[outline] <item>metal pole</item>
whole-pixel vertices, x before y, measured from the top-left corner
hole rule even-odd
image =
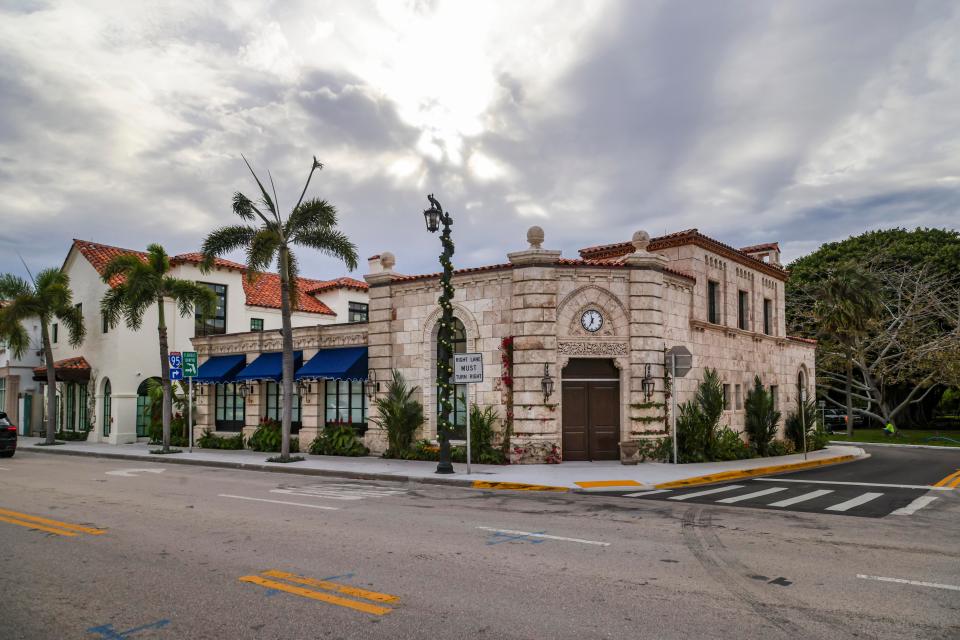
[[[671,423],[673,451],[674,464],[678,464],[677,420],[677,404],[676,400],[678,388],[676,372],[676,354],[671,352],[671,381],[672,385],[671,394]]]
[[[189,452],[192,453],[194,435],[193,432],[192,415],[193,393],[193,378],[192,376],[188,378],[188,420],[187,424],[188,430],[188,438]]]
[[[471,426],[470,417],[469,388],[474,385],[467,385],[467,388],[465,392],[466,414],[466,436],[467,474],[471,474]]]
[[[800,413],[802,433],[803,448],[804,460],[807,460],[807,426],[805,420],[805,379],[801,374],[801,387],[799,392],[800,408]]]

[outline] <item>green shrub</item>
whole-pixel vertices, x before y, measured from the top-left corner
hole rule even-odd
[[[55,439],[67,441],[83,441],[87,440],[90,428],[77,431],[58,431],[55,435]]]
[[[796,450],[792,441],[784,439],[774,439],[769,442],[766,449],[766,456],[780,456],[794,454]]]
[[[680,462],[700,462],[718,459],[716,450],[720,433],[719,423],[724,409],[724,404],[722,384],[719,376],[715,370],[707,368],[704,372],[704,378],[699,384],[693,399],[678,406],[677,427],[678,456]],[[672,460],[672,450],[668,456]]]
[[[254,433],[249,439],[248,444],[253,451],[264,452],[280,452],[282,438],[281,425],[278,421],[267,418],[263,418]],[[294,453],[299,451],[298,440],[296,437],[290,437],[290,452]]]
[[[404,453],[410,450],[414,434],[424,421],[424,412],[422,404],[413,397],[419,391],[418,387],[408,388],[400,371],[394,370],[385,395],[376,399],[378,417],[373,420],[387,431],[388,447],[383,456],[389,458],[404,458]]]
[[[753,453],[750,447],[741,437],[739,433],[728,427],[723,427],[717,434],[714,446],[713,460],[721,461],[747,459],[752,457]]]
[[[317,455],[328,455],[357,457],[367,455],[370,451],[359,439],[351,426],[331,424],[325,426],[321,433],[314,439],[309,448],[309,453]]]
[[[770,455],[769,450],[771,444],[777,433],[777,425],[781,416],[780,412],[774,409],[772,394],[768,393],[763,386],[759,376],[755,376],[753,388],[747,392],[744,405],[745,413],[745,429],[751,446],[756,453],[762,457]]]
[[[474,403],[470,409],[470,421],[472,462],[480,464],[506,464],[506,457],[502,450],[494,446],[494,441],[496,436],[494,427],[499,419],[499,415],[494,407],[488,406],[482,410]],[[466,462],[466,451],[464,447],[463,454],[463,461]]]
[[[807,451],[813,451],[824,448],[829,443],[829,436],[822,427],[817,419],[818,413],[815,399],[811,399],[804,404],[804,416],[806,424]],[[793,443],[795,451],[803,451],[802,435],[804,431],[799,412],[791,412],[785,420],[785,427],[786,437]]]
[[[245,441],[242,433],[238,433],[233,436],[216,436],[207,428],[196,442],[196,446],[200,448],[230,450],[239,450],[244,448]]]
[[[672,438],[666,437],[653,440],[647,439],[638,441],[638,452],[640,460],[644,461],[648,459],[660,462],[668,462],[672,460]]]
[[[182,414],[177,413],[171,419],[171,426],[170,445],[180,447],[188,445],[186,421]],[[148,434],[150,444],[162,444],[163,436],[162,419],[153,419],[149,425]]]

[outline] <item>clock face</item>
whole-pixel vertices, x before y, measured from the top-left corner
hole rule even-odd
[[[603,321],[603,317],[599,311],[591,309],[584,312],[581,318],[581,324],[586,331],[591,332],[596,332],[602,327]]]

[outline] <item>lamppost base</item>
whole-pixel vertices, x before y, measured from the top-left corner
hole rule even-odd
[[[437,468],[435,472],[437,474],[451,474],[455,473],[453,466],[450,462],[439,462]]]

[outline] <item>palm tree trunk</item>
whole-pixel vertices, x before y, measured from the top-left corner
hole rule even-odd
[[[282,322],[282,372],[281,459],[288,460],[290,453],[290,436],[292,423],[293,379],[293,346],[292,335],[289,262],[289,250],[285,247],[280,249],[281,310]]]
[[[45,443],[49,445],[53,445],[55,441],[57,407],[56,394],[56,375],[51,344],[49,334],[47,322],[41,319],[43,348],[46,367],[47,385],[47,420],[45,438]]]
[[[848,357],[846,365],[846,422],[847,420],[846,428],[847,436],[852,438],[853,432],[853,419],[852,396],[852,362]]]
[[[168,454],[170,447],[171,412],[171,383],[169,377],[169,351],[167,329],[165,324],[164,301],[161,296],[158,300],[158,333],[160,349],[161,367],[161,383],[163,392],[162,411],[162,451]]]

